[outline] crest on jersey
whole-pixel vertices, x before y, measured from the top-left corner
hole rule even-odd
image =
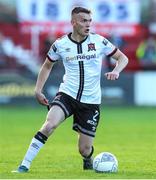
[[[104,38],[103,43],[105,46],[108,44],[108,40]]]
[[[96,51],[95,47],[95,43],[91,43],[89,44],[88,45],[88,52],[91,51]]]

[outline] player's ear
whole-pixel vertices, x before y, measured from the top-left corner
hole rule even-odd
[[[72,26],[75,26],[76,25],[77,17],[74,13],[71,18],[71,22]]]
[[[73,18],[71,21],[72,26],[74,26],[76,22]]]

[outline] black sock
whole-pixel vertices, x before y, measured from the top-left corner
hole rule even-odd
[[[35,138],[44,144],[45,144],[45,143],[47,140],[48,139],[45,135],[38,131],[34,137]]]

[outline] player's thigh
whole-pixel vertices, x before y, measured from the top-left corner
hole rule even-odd
[[[79,131],[79,135],[78,144],[79,148],[85,148],[83,147],[89,148],[93,145],[94,137],[89,136],[84,134],[80,132]]]
[[[59,125],[65,118],[65,116],[64,112],[61,107],[60,107],[57,105],[53,105],[49,111],[47,115],[46,123],[47,122],[53,124],[55,126]]]

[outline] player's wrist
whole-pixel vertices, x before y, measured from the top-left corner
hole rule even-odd
[[[119,74],[121,73],[117,70],[113,70],[112,73]]]
[[[36,95],[42,94],[42,91],[40,90],[35,89],[34,94],[35,92],[35,96]]]

